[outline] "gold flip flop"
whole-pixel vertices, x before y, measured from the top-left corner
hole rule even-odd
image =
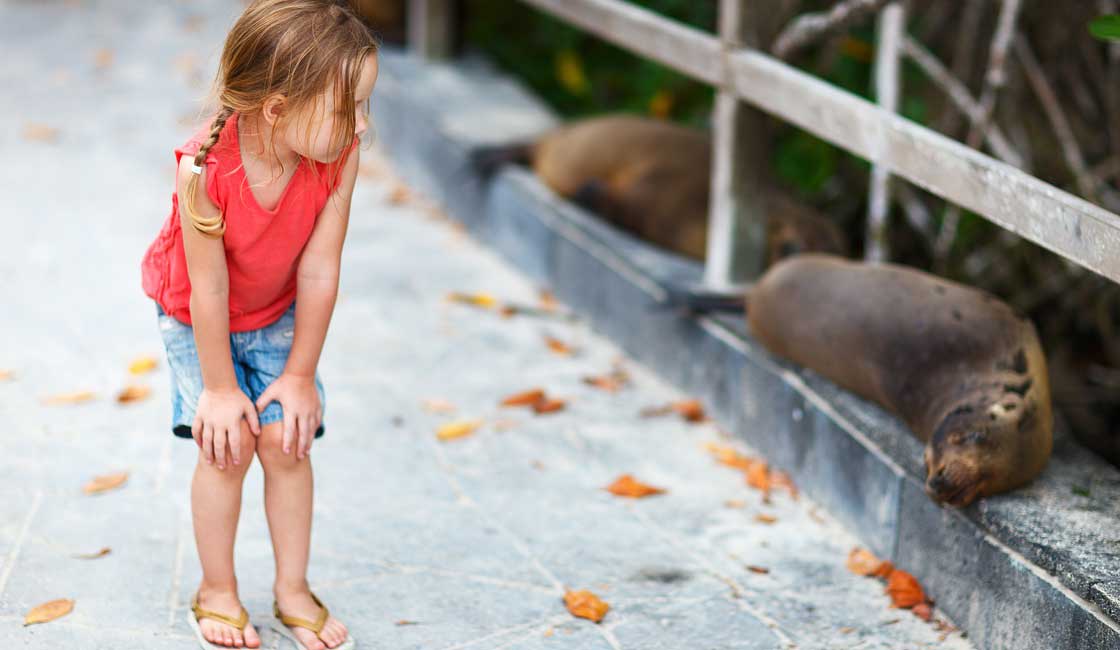
[[[320,611],[315,621],[311,621],[297,617],[285,615],[279,610],[278,604],[274,599],[273,608],[274,615],[282,625],[272,624],[273,629],[282,635],[293,641],[300,650],[305,650],[306,646],[295,636],[289,627],[301,627],[310,630],[318,636],[329,618],[329,611],[313,592],[309,592],[313,601],[320,607]],[[352,650],[356,644],[354,638],[348,633],[346,639],[340,644],[328,650]]]
[[[216,645],[208,641],[203,634],[198,621],[203,618],[209,618],[217,620],[243,631],[249,620],[248,611],[242,606],[239,617],[235,618],[216,612],[204,609],[199,604],[197,591],[192,599],[191,609],[193,616],[188,618],[188,622],[194,631],[201,646],[207,650],[224,650],[231,646]]]

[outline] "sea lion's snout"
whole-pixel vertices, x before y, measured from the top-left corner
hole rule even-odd
[[[958,442],[942,450],[927,447],[926,456],[927,479],[925,485],[925,489],[930,498],[940,504],[958,508],[967,506],[983,493],[986,478],[981,470],[981,464],[974,451]]]

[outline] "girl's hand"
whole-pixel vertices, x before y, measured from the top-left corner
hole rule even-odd
[[[283,413],[282,449],[285,454],[289,453],[293,441],[296,441],[297,459],[302,459],[308,454],[315,433],[321,423],[322,413],[320,401],[313,377],[283,373],[268,386],[256,401],[257,408],[262,411],[270,402],[275,401],[280,403]]]
[[[243,418],[248,421],[251,431],[258,436],[260,432],[258,414],[252,402],[244,392],[236,387],[232,389],[211,390],[204,388],[201,394],[192,429],[192,435],[202,451],[208,463],[212,464],[217,460],[218,469],[225,470],[226,456],[227,443],[234,465],[241,463],[241,422]]]

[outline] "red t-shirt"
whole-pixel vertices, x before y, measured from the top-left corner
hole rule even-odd
[[[224,243],[229,280],[230,332],[244,331],[261,328],[277,320],[295,300],[297,262],[314,228],[318,215],[338,183],[342,166],[358,140],[336,161],[328,164],[302,158],[274,210],[266,210],[258,205],[248,185],[241,159],[238,141],[237,112],[227,120],[216,144],[206,153],[205,170],[207,195],[223,213],[225,222]],[[189,325],[191,321],[189,309],[191,291],[180,226],[177,194],[173,192],[171,212],[156,238],[148,248],[141,263],[143,291],[163,308],[164,312]],[[193,157],[209,135],[211,119],[183,145],[175,150],[176,164],[184,154]]]

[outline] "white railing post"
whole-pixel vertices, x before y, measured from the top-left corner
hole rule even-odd
[[[714,112],[712,142],[712,173],[706,258],[704,280],[706,285],[719,289],[737,289],[761,275],[765,261],[767,218],[764,187],[761,179],[763,167],[766,163],[762,121],[757,112],[739,100],[731,90],[728,59],[732,52],[754,43],[752,29],[748,29],[744,0],[720,0],[719,13],[721,84],[717,91]]]
[[[456,16],[455,0],[408,0],[408,39],[409,49],[416,55],[426,59],[447,59],[453,54],[454,36],[454,27]]]
[[[882,10],[879,16],[874,77],[876,101],[888,113],[896,113],[899,90],[899,71],[900,52],[905,30],[905,10],[902,2],[893,2]],[[890,205],[890,177],[889,168],[882,164],[883,151],[879,151],[872,161],[864,258],[870,262],[888,261],[890,252],[887,239],[888,217]]]

